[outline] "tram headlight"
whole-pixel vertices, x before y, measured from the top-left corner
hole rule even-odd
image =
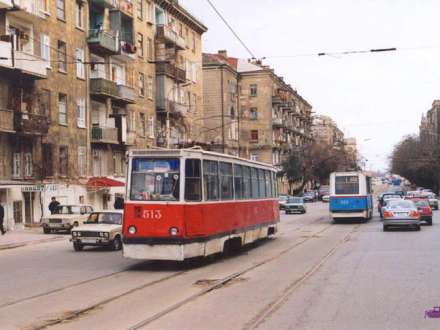
[[[133,235],[134,234],[138,231],[137,230],[135,226],[131,226],[128,228],[128,232]]]
[[[177,235],[179,231],[178,228],[174,227],[171,227],[169,231],[169,232],[171,236],[175,236]]]

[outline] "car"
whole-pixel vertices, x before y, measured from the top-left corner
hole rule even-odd
[[[325,196],[324,194],[321,198],[322,202],[328,203],[330,201],[330,197],[327,193]]]
[[[402,199],[402,196],[393,192],[384,192],[386,193],[382,193],[378,198],[378,211],[380,215],[381,218],[382,216],[382,210],[385,205],[387,200],[396,199]]]
[[[284,210],[285,208],[286,203],[289,196],[287,195],[279,195],[278,199],[279,203],[279,208],[280,210]]]
[[[427,224],[431,226],[432,226],[432,209],[427,198],[406,198],[406,200],[410,200],[414,202],[420,214],[420,219],[421,223],[423,220]]]
[[[389,200],[386,205],[383,209],[383,231],[387,231],[391,227],[401,227],[403,226],[415,228],[416,230],[420,230],[420,214],[414,202],[410,200],[398,199],[393,200]]]
[[[123,211],[117,210],[112,211],[104,211],[94,212],[90,214],[86,222],[81,226],[77,227],[71,231],[71,241],[73,244],[74,251],[82,251],[84,246],[97,246],[108,247],[115,251],[122,249],[122,227]]]
[[[429,193],[431,194],[427,194],[428,201],[430,205],[433,210],[439,210],[439,202],[437,196],[433,193]]]
[[[305,202],[303,197],[289,197],[287,200],[285,207],[285,213],[288,214],[295,213],[299,213],[303,214],[306,213],[306,207]]]
[[[322,187],[321,185],[318,191],[318,199],[321,200],[322,200],[322,197],[326,195],[329,195],[329,192],[330,190],[328,185],[323,185]]]
[[[43,231],[46,235],[53,231],[65,231],[70,232],[72,228],[83,224],[87,220],[89,216],[93,211],[93,207],[89,205],[59,205],[53,214],[42,219],[42,223]]]
[[[314,202],[316,200],[316,196],[315,192],[311,191],[309,192],[305,192],[303,195],[304,202]]]

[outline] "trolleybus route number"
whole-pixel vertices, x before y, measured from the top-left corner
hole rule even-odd
[[[143,218],[148,219],[154,219],[158,220],[162,218],[162,214],[161,210],[144,210],[143,214]]]

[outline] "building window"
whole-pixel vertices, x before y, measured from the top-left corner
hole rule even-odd
[[[13,156],[13,162],[12,175],[14,178],[18,178],[21,177],[21,153],[14,153]]]
[[[115,175],[120,176],[124,175],[124,157],[122,153],[120,152],[114,152],[113,157],[114,165],[113,163],[114,173]]]
[[[62,176],[67,176],[68,172],[68,147],[66,146],[60,146],[59,149],[59,175]]]
[[[32,153],[24,153],[24,176],[27,177],[32,177],[33,175],[33,166]]]
[[[253,153],[251,153],[250,156],[250,160],[254,161],[258,161],[258,155]]]
[[[144,74],[139,72],[138,77],[138,84],[139,96],[145,96],[145,83]]]
[[[154,53],[153,44],[153,40],[150,38],[148,38],[147,41],[147,57],[149,61],[153,61],[153,51]]]
[[[77,100],[77,124],[79,128],[86,128],[86,102],[84,98],[81,98]]]
[[[195,32],[192,32],[192,45],[191,45],[193,53],[195,53],[196,47],[196,41]]]
[[[137,0],[136,2],[136,6],[137,18],[141,20],[143,20],[143,0]]]
[[[251,130],[251,142],[258,142],[258,130]]]
[[[148,120],[148,132],[149,138],[154,138],[155,136],[154,121],[154,117],[150,117]]]
[[[151,1],[147,1],[146,4],[147,22],[153,24],[154,22],[154,7]]]
[[[76,27],[83,29],[84,27],[83,12],[84,12],[83,8],[83,4],[78,2],[76,4]]]
[[[58,59],[59,71],[64,72],[68,71],[67,70],[67,60],[66,43],[60,40],[59,39],[57,48],[58,52]]]
[[[192,73],[192,80],[195,84],[197,81],[197,65],[196,63],[192,63],[191,67]]]
[[[128,113],[127,124],[127,128],[129,132],[135,132],[136,130],[136,117],[135,112],[131,111],[129,112]]]
[[[143,113],[139,113],[139,135],[143,137],[145,136],[146,129],[145,124],[146,126],[145,118],[145,114]]]
[[[48,116],[50,115],[50,90],[44,89],[42,89],[39,94],[39,101],[38,99],[39,106],[39,110],[41,115]]]
[[[250,87],[250,96],[254,96],[253,97],[257,96],[257,85],[255,84],[251,84]]]
[[[41,49],[41,57],[46,61],[48,69],[49,68],[51,67],[50,48],[50,38],[47,34],[41,33],[40,37]]]
[[[147,97],[152,100],[153,98],[153,79],[152,77],[148,77],[147,80]]]
[[[59,124],[63,125],[67,125],[67,95],[63,94],[60,93],[58,97],[58,102],[59,120]]]
[[[53,175],[53,148],[51,144],[42,144],[42,150],[44,157],[44,165],[42,169],[43,171],[44,177],[52,177]]]
[[[258,115],[257,108],[251,108],[250,111],[250,119],[252,120],[256,120],[258,119]]]
[[[143,35],[141,33],[137,33],[137,41],[138,55],[139,57],[143,57],[144,55],[143,39]]]
[[[80,177],[85,177],[87,174],[87,148],[84,146],[79,146],[78,149],[78,173]]]
[[[57,18],[64,20],[66,19],[65,14],[65,0],[57,0]]]
[[[85,63],[84,65],[85,60],[85,56],[84,49],[77,48],[75,52],[76,58],[76,74],[77,78],[84,79],[85,79]]]

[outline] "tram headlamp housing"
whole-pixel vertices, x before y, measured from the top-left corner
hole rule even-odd
[[[175,236],[177,235],[179,231],[178,228],[174,227],[171,227],[169,231],[169,232],[171,236]]]
[[[130,226],[128,229],[129,234],[133,234],[132,235],[136,233],[137,231],[136,227],[134,226]]]

